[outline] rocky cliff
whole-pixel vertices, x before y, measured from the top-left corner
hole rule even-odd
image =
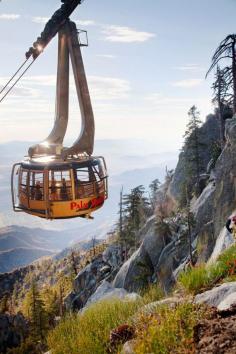
[[[236,131],[236,116],[232,119],[227,120],[226,127],[226,143],[222,152],[217,160],[214,168],[209,171],[209,163],[211,159],[211,153],[210,146],[219,139],[219,129],[215,115],[210,115],[201,129],[201,136],[203,144],[200,152],[203,163],[203,168],[202,172],[205,176],[205,187],[198,198],[193,198],[191,202],[191,212],[194,214],[195,224],[191,232],[191,246],[195,260],[199,262],[208,260],[214,252],[214,258],[226,247],[228,247],[233,241],[231,236],[224,227],[226,221],[236,208]],[[149,281],[157,281],[161,283],[165,291],[168,291],[174,283],[179,272],[189,261],[189,236],[187,230],[186,220],[180,217],[168,218],[165,221],[171,225],[176,224],[177,228],[171,228],[171,238],[163,243],[163,235],[154,227],[155,223],[155,217],[151,218],[144,227],[145,232],[140,231],[143,239],[140,247],[125,264],[121,267],[113,283],[114,287],[122,287],[130,291],[135,290],[143,286]],[[184,163],[186,156],[184,152],[180,152],[179,161],[171,181],[168,186],[162,187],[157,205],[164,200],[168,210],[168,214],[176,213],[179,198],[181,193],[180,186],[185,179],[185,174]]]

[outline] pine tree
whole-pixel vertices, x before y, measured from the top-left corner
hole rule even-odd
[[[149,186],[150,192],[150,199],[152,207],[153,211],[154,210],[156,202],[157,194],[158,191],[160,187],[161,183],[159,180],[160,179],[155,178],[157,179],[155,179],[151,182]]]
[[[233,113],[236,113],[236,34],[230,34],[222,41],[216,50],[212,58],[212,63],[206,75],[207,76],[219,62],[223,60],[225,64],[224,68],[221,70],[221,74],[223,81],[224,79],[225,91],[224,100],[228,103],[233,106]]]
[[[77,276],[78,272],[77,265],[77,263],[74,250],[71,250],[70,259],[72,274],[72,275]]]
[[[48,320],[50,326],[53,326],[54,324],[55,317],[59,315],[60,313],[60,302],[59,295],[56,290],[55,287],[48,287],[46,288],[45,288],[42,294],[42,300],[45,305],[44,306],[45,310],[47,314]]]
[[[217,107],[216,112],[219,123],[220,130],[221,148],[223,148],[225,143],[225,133],[224,135],[225,129],[225,122],[223,116],[224,103],[224,99],[226,94],[226,85],[224,77],[223,70],[220,69],[218,65],[217,66],[217,70],[215,76],[215,80],[212,86],[214,93],[213,99],[212,101]]]
[[[150,205],[147,198],[144,196],[145,190],[144,186],[140,185],[131,190],[130,194],[124,195],[123,199],[124,213],[125,235],[126,239],[130,246],[133,246],[133,242],[136,249],[138,247],[137,232],[140,228],[145,220],[147,216],[150,212]]]
[[[188,112],[189,120],[186,131],[184,137],[185,138],[183,151],[185,152],[186,158],[186,164],[185,169],[186,167],[187,181],[187,189],[192,183],[193,179],[196,184],[196,188],[195,190],[197,197],[200,193],[200,176],[202,168],[200,152],[200,148],[203,145],[200,140],[200,131],[199,133],[200,124],[202,123],[199,117],[200,114],[196,106],[192,106]]]
[[[8,312],[9,310],[9,306],[8,295],[4,295],[0,301],[0,312],[3,313]]]
[[[96,253],[96,247],[97,241],[96,240],[96,236],[93,236],[91,242],[92,240],[92,247],[93,257],[95,257]]]
[[[44,342],[45,338],[48,328],[48,321],[44,303],[41,298],[37,285],[34,280],[30,289],[25,299],[23,307],[25,315],[29,319],[30,323],[30,334],[32,338],[35,343],[40,342]]]
[[[118,238],[121,249],[122,261],[125,261],[127,257],[127,241],[125,236],[124,227],[124,216],[123,197],[123,185],[120,191],[120,195],[119,210],[119,214],[118,229]]]

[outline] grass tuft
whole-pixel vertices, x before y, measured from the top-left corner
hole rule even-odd
[[[92,353],[101,354],[106,353],[109,341],[109,337],[111,330],[126,322],[136,311],[139,305],[140,307],[139,301],[134,302],[130,301],[123,301],[116,299],[102,301],[92,305],[81,314],[77,314],[70,315],[61,322],[48,336],[48,344],[50,349],[51,347],[52,354],[85,354]]]
[[[188,269],[180,274],[178,281],[180,285],[181,285],[186,289],[188,293],[195,294],[201,292],[210,288],[221,281],[231,281],[236,279],[236,245],[233,245],[222,253],[214,264],[206,265],[208,264],[202,264],[198,266]]]
[[[161,300],[165,295],[160,285],[156,284],[150,284],[145,290],[141,292],[142,300],[143,304],[147,304],[153,302]]]
[[[188,353],[194,353],[194,327],[204,314],[203,308],[199,306],[189,303],[177,305],[176,309],[171,309],[166,306],[159,308],[156,312],[148,316],[142,315],[137,324],[137,337],[135,340],[134,352],[137,354],[151,354]]]

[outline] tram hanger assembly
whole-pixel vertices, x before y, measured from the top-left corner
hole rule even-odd
[[[34,62],[53,37],[58,33],[58,57],[55,119],[53,129],[47,138],[42,143],[29,147],[27,159],[14,165],[12,169],[11,185],[13,209],[17,212],[25,212],[32,215],[48,219],[63,219],[75,217],[81,217],[92,218],[91,213],[102,207],[107,197],[107,172],[104,157],[92,157],[94,142],[94,117],[80,47],[84,45],[78,37],[78,33],[75,23],[69,20],[69,16],[82,1],[78,0],[64,0],[60,9],[56,11],[45,27],[41,35],[26,54],[26,61],[32,58]],[[69,59],[71,59],[76,88],[81,114],[82,124],[80,135],[71,147],[63,147],[63,142],[67,129],[69,105]],[[16,76],[20,68],[8,83]],[[4,97],[11,89],[16,84],[13,84]]]

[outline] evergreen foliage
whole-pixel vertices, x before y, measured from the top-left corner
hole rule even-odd
[[[151,182],[149,186],[150,194],[150,199],[153,210],[154,210],[154,209],[156,202],[157,197],[157,193],[161,185],[161,182],[157,178],[155,179]]]
[[[48,328],[48,321],[47,314],[45,309],[45,305],[40,295],[37,285],[34,280],[30,289],[25,298],[23,306],[24,315],[29,319],[30,323],[30,336],[35,343],[40,342],[44,342],[45,338]]]
[[[217,160],[219,157],[222,151],[222,144],[218,141],[216,141],[212,144],[211,149],[211,155],[212,159],[211,164],[211,168],[214,168]]]
[[[213,98],[212,102],[216,105],[217,108],[215,113],[216,113],[219,122],[220,132],[221,148],[223,148],[225,143],[225,124],[224,113],[226,112],[227,108],[227,104],[225,101],[225,99],[227,95],[227,86],[224,75],[224,71],[220,69],[218,65],[217,66],[217,70],[215,76],[215,80],[212,86],[214,94],[213,93]]]
[[[225,102],[230,105],[233,109],[234,114],[236,111],[236,34],[230,34],[222,41],[216,50],[212,58],[212,63],[206,75],[206,76],[217,66],[219,62],[223,60],[225,64],[223,68],[220,71],[220,77],[219,74],[216,84],[217,89],[223,84],[223,89],[222,93]]]
[[[0,313],[4,313],[9,311],[9,305],[8,296],[6,295],[4,295],[0,301]]]
[[[145,192],[144,186],[140,185],[131,190],[130,194],[121,195],[120,205],[120,210],[119,212],[120,216],[118,226],[119,239],[125,250],[131,247],[137,249],[138,245],[137,233],[143,225],[145,221],[151,212],[150,203],[148,199],[144,196]]]
[[[200,114],[195,105],[190,108],[188,114],[189,118],[189,122],[188,122],[186,131],[184,135],[185,140],[184,141],[183,151],[185,154],[185,171],[186,179],[184,182],[185,185],[182,185],[183,202],[185,198],[185,203],[183,203],[185,206],[186,200],[186,194],[188,198],[191,197],[192,190],[197,197],[201,193],[200,186],[200,176],[202,169],[202,165],[200,153],[200,148],[202,148],[203,144],[201,140],[199,129],[202,122],[199,117]]]

